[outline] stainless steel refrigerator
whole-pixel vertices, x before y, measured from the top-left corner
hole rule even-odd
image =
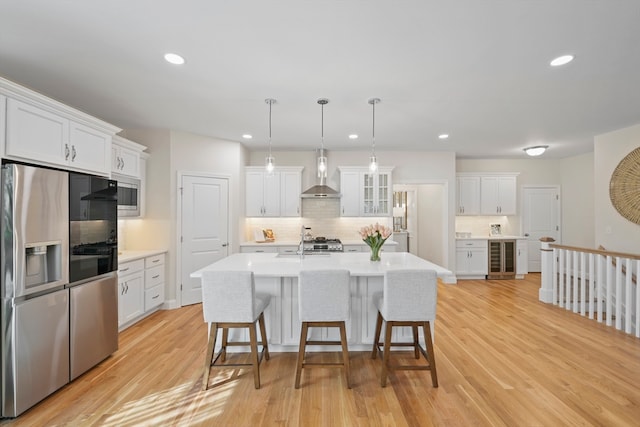
[[[1,347],[2,417],[15,417],[69,382],[69,289],[65,287],[69,282],[69,254],[68,173],[59,171],[16,164],[2,165],[1,272]]]

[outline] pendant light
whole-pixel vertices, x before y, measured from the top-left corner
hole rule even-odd
[[[265,160],[265,167],[267,174],[272,175],[274,172],[275,165],[274,162],[274,158],[271,152],[271,125],[272,105],[276,103],[277,100],[270,98],[265,99],[265,103],[269,104],[269,137],[268,141],[269,147],[268,155]]]
[[[329,100],[325,98],[321,98],[317,100],[317,103],[321,105],[321,148],[317,160],[317,170],[318,178],[326,178],[328,165],[327,164],[327,158],[324,151],[324,132],[323,128],[324,118],[324,105],[328,104]]]
[[[372,98],[368,100],[368,103],[372,105],[372,152],[369,161],[369,171],[372,173],[376,173],[378,169],[378,164],[377,159],[375,153],[375,105],[381,101],[379,98]]]

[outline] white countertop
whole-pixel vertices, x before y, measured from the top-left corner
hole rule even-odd
[[[353,276],[383,276],[386,270],[399,269],[431,269],[436,271],[438,276],[446,283],[455,283],[455,277],[452,272],[445,268],[406,252],[397,253],[384,251],[379,262],[369,261],[370,253],[360,252],[362,253],[331,253],[324,255],[305,255],[303,259],[296,255],[287,255],[283,256],[275,253],[238,253],[234,254],[192,273],[191,277],[199,279],[202,275],[202,271],[217,271],[230,270],[253,271],[256,277],[297,277],[301,269],[345,268],[349,270]]]
[[[502,235],[500,236],[474,236],[462,238],[456,238],[456,240],[510,240],[527,239],[527,237],[522,236]]]
[[[118,251],[118,263],[122,263],[132,261],[150,256],[152,256],[167,252],[167,249],[157,249],[153,250],[138,250],[134,251],[130,250]]]
[[[298,246],[300,241],[286,240],[277,240],[272,242],[259,242],[251,241],[240,243],[240,246],[250,247],[259,246],[265,247],[272,246]],[[362,240],[341,240],[342,245],[365,245],[366,243]],[[391,240],[387,240],[384,245],[397,245],[397,242]]]

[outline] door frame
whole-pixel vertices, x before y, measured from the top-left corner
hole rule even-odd
[[[557,231],[557,241],[554,243],[561,244],[562,240],[562,200],[561,185],[534,185],[530,184],[528,185],[522,185],[520,189],[521,198],[520,211],[521,212],[520,219],[520,235],[524,237],[525,231],[524,232],[525,217],[524,219],[525,211],[524,207],[525,205],[525,190],[530,189],[543,189],[554,190],[558,196],[558,200],[556,218],[559,229]]]
[[[442,243],[443,259],[444,263],[443,267],[447,268],[453,272],[455,269],[450,266],[456,254],[450,252],[451,248],[455,247],[453,239],[456,234],[451,232],[452,222],[452,218],[449,217],[451,211],[450,206],[452,199],[449,186],[449,181],[445,179],[427,179],[425,180],[407,180],[395,181],[393,182],[391,191],[393,192],[396,185],[416,186],[425,185],[440,185],[442,188],[442,207],[443,229],[446,230],[443,234]],[[454,220],[452,224],[456,224]]]
[[[176,304],[177,308],[182,307],[182,213],[183,193],[182,180],[184,176],[192,176],[208,178],[226,179],[228,183],[228,188],[231,188],[231,174],[224,174],[201,172],[181,171],[177,171],[176,194],[176,233],[175,237],[176,253]],[[228,199],[228,209],[227,234],[229,241],[229,249],[233,247],[232,245],[235,238],[231,232],[231,217],[232,209]]]

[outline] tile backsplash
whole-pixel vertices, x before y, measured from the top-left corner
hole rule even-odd
[[[501,228],[502,234],[512,236],[518,234],[517,230],[514,230],[510,223],[508,216],[456,216],[455,229],[456,232],[470,232],[472,236],[477,237],[486,236],[490,236],[490,224],[500,224]]]
[[[387,217],[340,217],[340,199],[302,199],[302,217],[288,218],[247,218],[245,224],[245,241],[254,241],[253,230],[257,228],[262,229],[268,228],[273,230],[276,240],[299,241],[300,237],[301,226],[311,227],[311,232],[314,236],[323,236],[329,238],[338,238],[344,241],[361,240],[358,233],[361,227],[378,222],[391,228],[391,218]]]

